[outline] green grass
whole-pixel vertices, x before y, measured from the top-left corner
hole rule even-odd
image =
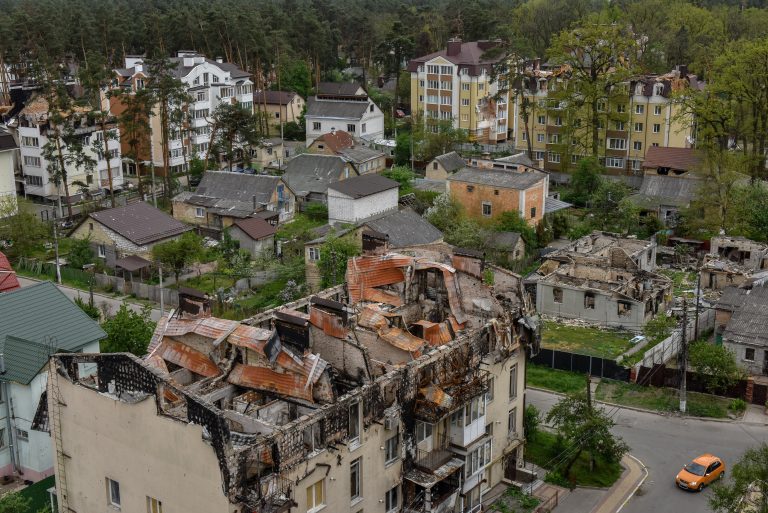
[[[602,380],[597,388],[595,396],[597,400],[628,406],[632,406],[662,412],[674,412],[679,411],[679,398],[677,390],[669,388],[646,387],[639,385],[607,380]],[[732,401],[721,397],[693,392],[688,392],[687,399],[687,413],[692,416],[715,418],[726,418]]]
[[[214,294],[217,287],[218,288],[229,288],[232,284],[232,280],[224,276],[215,276],[211,273],[206,273],[201,275],[190,278],[181,282],[181,286],[193,288],[209,294]]]
[[[50,506],[50,497],[47,490],[55,485],[55,479],[53,475],[21,490],[20,493],[23,497],[31,500],[31,501],[26,513],[36,513],[48,506]]]
[[[672,280],[673,284],[673,292],[674,296],[683,296],[683,291],[695,289],[696,285],[697,276],[695,272],[688,272],[670,269],[660,269],[659,273],[666,276]]]
[[[567,476],[561,475],[565,470],[560,457],[565,449],[562,443],[558,443],[556,434],[544,431],[539,431],[533,440],[528,440],[525,449],[525,455],[527,459],[551,472],[545,480],[556,484],[567,485],[572,484],[582,486],[609,487],[620,477],[623,470],[619,462],[608,462],[599,457],[596,460],[594,469],[590,472],[589,465],[589,454],[584,452],[572,466]],[[553,468],[553,463],[558,463],[557,468]]]
[[[277,238],[281,240],[291,240],[295,238],[300,238],[310,230],[323,225],[328,221],[318,220],[314,220],[304,214],[296,214],[291,222],[283,224],[281,224],[277,232]]]
[[[612,359],[617,357],[630,348],[629,340],[634,336],[628,332],[603,330],[591,327],[569,326],[547,321],[542,332],[542,347],[559,350]]]
[[[567,394],[586,390],[586,378],[584,374],[566,371],[552,369],[548,367],[532,364],[526,365],[527,379],[527,386],[542,388],[553,391]]]
[[[215,308],[214,314],[220,317],[233,320],[241,320],[256,314],[265,309],[276,307],[283,303],[278,297],[280,293],[285,287],[287,279],[279,279],[258,287],[251,296],[240,300],[236,300],[233,304],[225,306],[224,308]]]

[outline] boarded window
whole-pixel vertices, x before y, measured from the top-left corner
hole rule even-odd
[[[563,290],[559,288],[554,288],[553,291],[553,299],[555,303],[562,303],[563,301]]]
[[[618,316],[628,316],[631,314],[632,306],[631,302],[622,301],[617,302],[617,312]]]
[[[595,297],[594,293],[588,292],[587,291],[584,295],[584,308],[586,309],[590,309],[594,310],[595,308]]]

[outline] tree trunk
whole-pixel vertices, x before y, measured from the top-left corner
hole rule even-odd
[[[597,108],[598,102],[597,98],[593,98],[591,107],[592,109],[592,128],[592,139],[591,143],[592,151],[592,156],[597,159],[599,159],[599,118]]]
[[[531,136],[529,122],[530,118],[530,114],[528,100],[523,97],[521,104],[521,113],[523,118],[526,137],[527,152],[530,159],[533,159],[533,154]]]
[[[171,176],[169,158],[169,117],[168,106],[166,102],[162,101],[160,108],[161,134],[161,147],[163,154],[163,162],[165,174],[165,188],[164,195],[170,198],[171,188]]]
[[[108,145],[108,140],[107,136],[106,123],[103,115],[102,114],[101,123],[101,130],[103,139],[104,153],[105,158],[107,167],[108,181],[110,192],[111,207],[115,208],[116,205],[114,193],[113,180],[110,161],[111,161],[110,156]]]
[[[60,174],[60,178],[63,182],[66,198],[67,207],[68,215],[68,220],[71,220],[73,216],[72,209],[67,180],[67,174],[65,166],[65,163],[61,147],[60,139],[58,133],[55,134],[56,140],[56,144],[59,163],[61,171]]]

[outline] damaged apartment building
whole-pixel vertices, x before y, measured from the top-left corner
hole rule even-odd
[[[160,320],[144,360],[128,354],[59,354],[52,357],[47,408],[40,409],[41,425],[50,424],[56,452],[58,511],[84,513],[114,507],[125,513],[165,511],[278,512],[436,512],[478,512],[491,490],[503,481],[522,478],[524,383],[526,349],[538,347],[538,321],[521,286],[520,277],[446,245],[436,244],[389,252],[377,245],[348,262],[345,284],[239,322],[209,317],[204,305],[185,307]]]
[[[539,313],[556,318],[577,319],[600,326],[611,326],[640,331],[646,323],[658,313],[665,312],[672,298],[672,282],[666,277],[654,272],[656,264],[656,242],[622,237],[616,234],[596,231],[571,243],[567,246],[549,254],[530,280],[536,286],[536,308]]]

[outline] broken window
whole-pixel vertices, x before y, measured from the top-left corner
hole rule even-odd
[[[420,421],[417,421],[415,429],[416,443],[420,443],[425,440],[426,440],[432,436],[433,428],[432,424]]]
[[[321,423],[316,423],[304,429],[303,438],[304,443],[310,453],[311,452],[322,449],[321,427]]]
[[[398,486],[395,486],[386,492],[385,501],[385,508],[386,512],[396,511],[398,507]]]
[[[107,485],[107,491],[108,503],[120,510],[121,501],[120,496],[120,487],[119,482],[106,477]]]
[[[517,364],[515,364],[510,368],[509,395],[510,400],[516,399],[517,395],[517,388],[518,384],[517,373]]]
[[[559,288],[554,288],[552,292],[553,294],[553,301],[556,303],[562,303],[563,301],[563,290]]]
[[[359,444],[360,440],[360,412],[359,403],[355,403],[349,407],[349,434],[348,438],[351,445],[355,444]]]
[[[399,455],[399,434],[396,434],[385,441],[385,463],[388,464],[398,459]]]
[[[594,293],[590,292],[585,292],[584,297],[584,308],[586,309],[590,309],[594,310],[595,308],[595,297]]]
[[[629,316],[631,312],[632,306],[633,305],[629,302],[625,301],[619,301],[617,304],[617,310],[618,316]]]
[[[362,491],[361,490],[361,480],[362,462],[361,458],[357,458],[351,462],[350,467],[350,496],[351,500],[353,500],[361,498]]]
[[[745,349],[745,353],[744,360],[747,361],[754,361],[755,359],[755,349],[753,348],[747,348]]]

